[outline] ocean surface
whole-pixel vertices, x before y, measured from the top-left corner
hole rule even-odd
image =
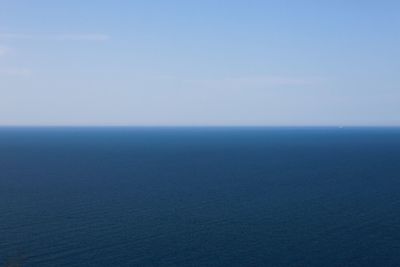
[[[339,267],[400,266],[400,128],[152,128],[0,128],[0,267],[7,262],[16,262],[28,267],[119,266],[297,266]]]

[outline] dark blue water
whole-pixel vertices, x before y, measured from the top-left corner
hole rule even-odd
[[[158,128],[36,128],[1,128],[0,133],[0,264],[10,260],[22,262],[26,266],[211,266],[361,266],[400,266],[400,129],[268,128]]]

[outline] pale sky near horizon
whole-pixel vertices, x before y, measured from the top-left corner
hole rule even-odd
[[[284,125],[367,125],[400,126],[400,1],[344,0],[331,1],[309,0],[228,0],[224,1],[212,0],[192,1],[130,0],[0,0],[0,125],[259,125],[263,126]]]

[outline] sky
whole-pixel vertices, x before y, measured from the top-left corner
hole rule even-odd
[[[122,126],[400,126],[400,0],[373,0],[206,0],[198,1],[176,0],[0,0],[0,125],[33,126],[37,125]]]

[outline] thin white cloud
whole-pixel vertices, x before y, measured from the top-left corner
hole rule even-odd
[[[9,49],[7,47],[1,46],[0,47],[0,57],[6,55],[7,54]]]
[[[289,88],[309,86],[314,86],[323,83],[324,79],[317,77],[303,77],[281,76],[270,76],[267,75],[263,76],[253,76],[231,77],[226,77],[211,79],[183,79],[178,77],[168,76],[161,76],[154,79],[153,80],[163,81],[165,83],[178,83],[186,87],[191,88],[216,89],[236,89],[241,90],[264,89],[285,88]]]
[[[59,35],[54,35],[54,39],[61,40],[81,41],[105,41],[110,39],[110,36],[103,34],[57,34]]]
[[[25,68],[0,68],[0,76],[11,76],[26,77],[30,76],[32,73],[33,72],[29,69]]]
[[[106,34],[96,34],[92,33],[76,34],[67,34],[63,33],[53,34],[31,34],[9,33],[0,33],[0,40],[35,40],[40,41],[44,40],[63,41],[106,41],[110,39],[110,36]]]
[[[0,33],[0,39],[6,40],[13,39],[30,39],[34,37],[33,35],[23,34],[7,33]]]
[[[291,86],[299,86],[312,85],[321,82],[321,79],[312,77],[302,77],[268,76],[257,76],[251,77],[239,77],[227,78],[211,80],[204,80],[199,82],[208,87],[241,88],[266,88],[270,87]]]

